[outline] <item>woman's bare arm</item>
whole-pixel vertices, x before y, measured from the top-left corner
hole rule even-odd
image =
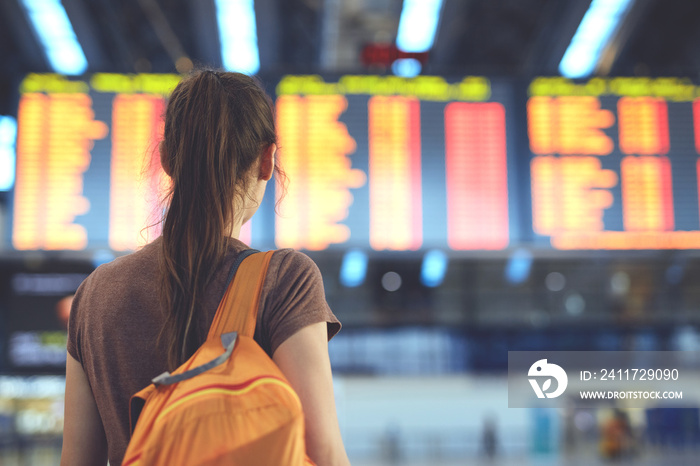
[[[305,415],[307,455],[320,466],[350,465],[345,451],[339,429],[333,392],[332,376],[327,343],[327,323],[321,322],[303,328],[282,343],[274,353],[273,359],[286,377],[300,398]]]
[[[107,442],[101,419],[97,409],[91,389],[81,364],[68,354],[66,369],[65,411],[64,420],[63,445],[61,460],[61,466],[107,465]]]

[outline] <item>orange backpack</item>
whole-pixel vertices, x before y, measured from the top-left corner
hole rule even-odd
[[[261,290],[272,252],[252,254],[258,251],[248,250],[240,254],[229,275],[229,285],[219,306],[205,342],[190,359],[172,373],[165,373],[153,379],[153,383],[131,397],[130,420],[133,433],[122,464],[126,466],[147,465],[291,465],[314,464],[305,455],[304,418],[299,398],[276,365],[253,339]]]

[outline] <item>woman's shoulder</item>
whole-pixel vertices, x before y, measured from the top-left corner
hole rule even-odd
[[[303,252],[292,249],[287,248],[275,250],[270,261],[270,267],[278,278],[290,278],[297,277],[316,278],[321,279],[321,273],[317,265],[308,255]]]
[[[156,240],[144,246],[138,250],[118,257],[110,261],[100,265],[88,276],[81,286],[90,290],[102,287],[107,283],[110,289],[114,289],[139,282],[138,278],[149,280],[153,279],[154,274],[157,273],[159,248]]]
[[[338,320],[333,314],[326,300],[322,274],[315,262],[305,253],[291,249],[281,249],[274,252],[270,262],[270,266],[262,297],[263,319],[266,323],[263,339],[269,343],[269,354],[272,355],[282,342],[305,326],[319,322],[327,322],[329,339],[341,328]]]
[[[304,269],[307,268],[318,268],[315,262],[306,253],[293,249],[285,248],[275,250],[273,254],[272,260],[276,261],[279,265],[287,268],[292,267]]]
[[[158,311],[154,282],[158,266],[157,245],[149,244],[137,251],[116,258],[96,268],[82,283],[77,290],[73,299],[69,321],[69,339],[68,350],[75,359],[83,363],[86,351],[102,348],[107,340],[114,346],[128,326],[130,332],[137,323],[144,329],[144,319]]]

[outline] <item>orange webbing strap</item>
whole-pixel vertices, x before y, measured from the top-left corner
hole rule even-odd
[[[269,251],[253,254],[244,259],[236,272],[233,280],[226,291],[218,308],[209,332],[208,338],[235,331],[244,336],[254,337],[259,301],[260,296],[271,257],[274,251]]]

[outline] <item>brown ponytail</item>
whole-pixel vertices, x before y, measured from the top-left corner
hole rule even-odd
[[[227,239],[237,215],[236,206],[242,206],[248,189],[251,171],[267,146],[277,142],[272,102],[256,80],[244,74],[201,70],[182,80],[173,91],[166,110],[164,138],[161,148],[161,160],[164,170],[173,180],[163,227],[161,274],[161,298],[166,314],[166,321],[159,338],[167,344],[169,370],[174,369],[188,359],[201,344],[203,332],[197,313],[205,289],[226,252]]]

